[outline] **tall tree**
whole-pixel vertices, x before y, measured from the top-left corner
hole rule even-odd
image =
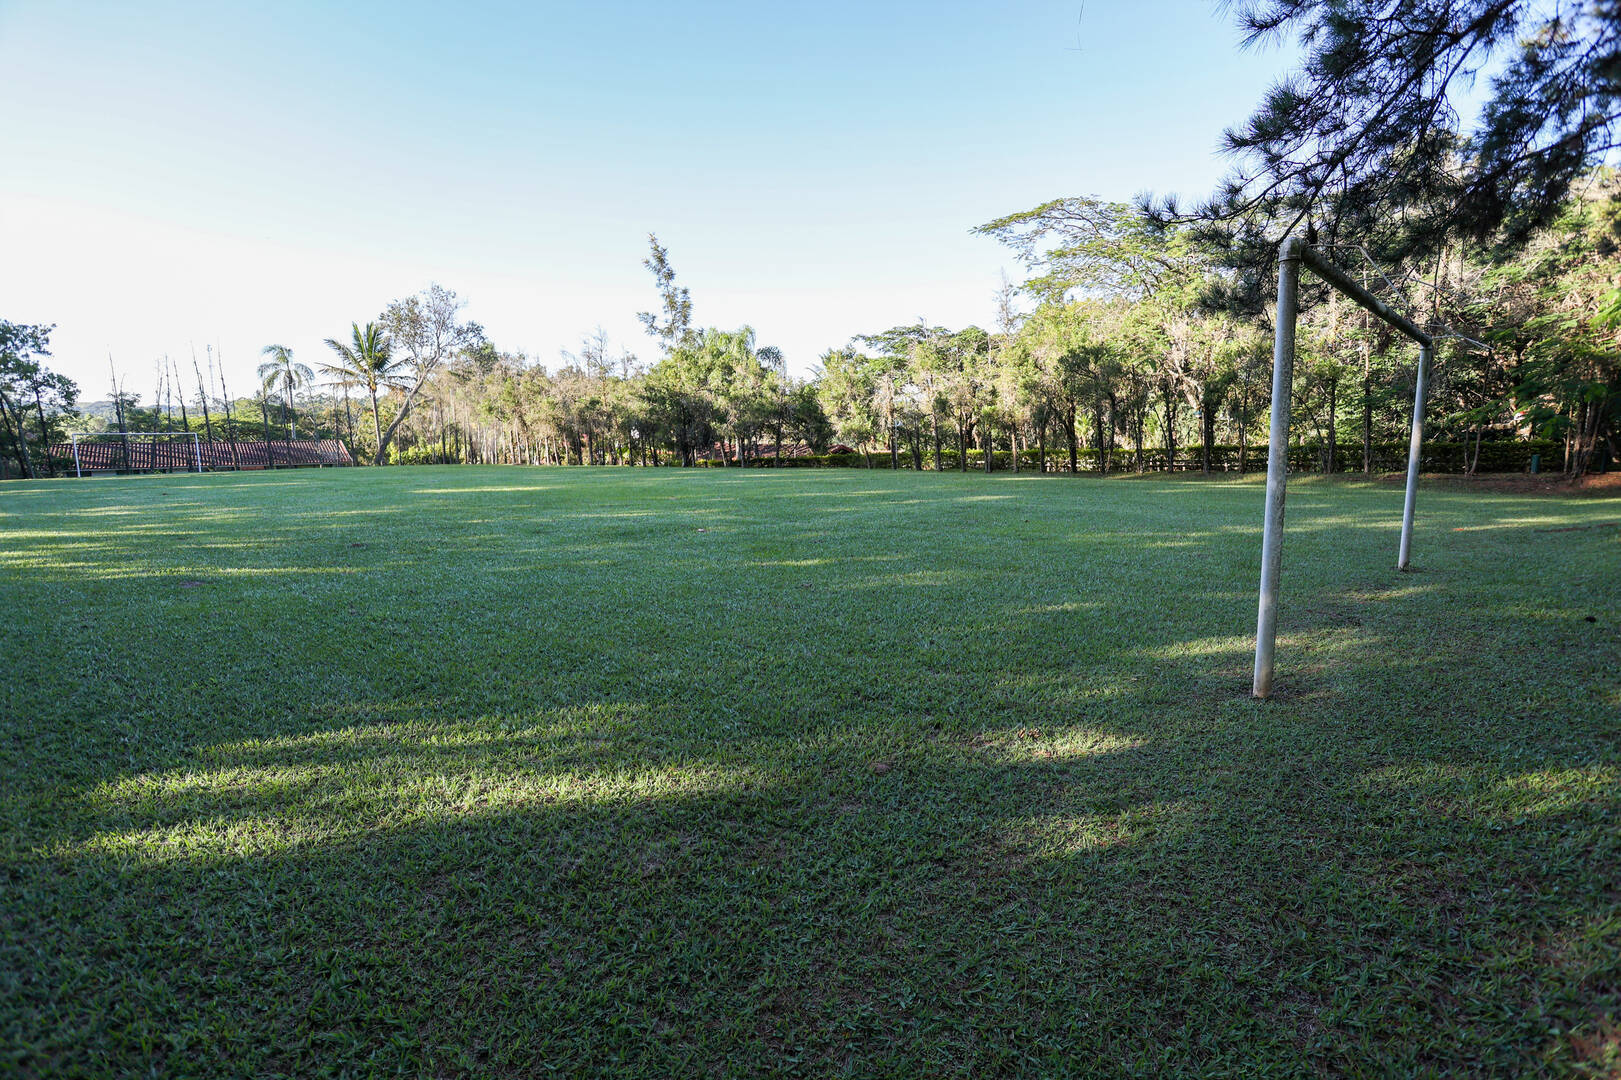
[[[648,334],[658,340],[666,355],[679,345],[687,344],[693,335],[692,324],[692,305],[688,288],[675,285],[675,271],[668,258],[667,250],[659,244],[656,235],[649,233],[650,254],[643,264],[653,275],[661,298],[661,310],[657,312],[639,312],[638,317]]]
[[[482,326],[459,318],[465,304],[454,291],[433,283],[421,293],[392,302],[378,320],[389,338],[401,378],[402,395],[399,408],[389,426],[380,436],[375,463],[381,465],[386,461],[388,447],[412,410],[427,383],[447,362],[460,353],[485,342]]]
[[[283,392],[288,421],[289,439],[296,439],[296,413],[294,407],[295,390],[312,382],[315,374],[309,366],[293,361],[293,351],[285,345],[273,344],[264,347],[260,353],[269,359],[259,365],[257,370],[260,380],[266,387],[278,384]]]
[[[830,349],[822,355],[817,375],[818,394],[823,409],[840,440],[862,451],[868,467],[871,467],[871,444],[883,424],[875,405],[877,399],[876,388],[885,365],[850,348]]]
[[[351,340],[347,343],[329,338],[324,342],[337,356],[337,362],[320,365],[321,370],[341,386],[365,389],[369,397],[374,424],[374,436],[380,452],[383,445],[383,434],[380,422],[379,395],[390,389],[403,389],[409,381],[401,368],[403,362],[393,359],[390,342],[377,322],[368,322],[363,329],[358,323],[352,323]]]
[[[0,320],[0,415],[4,415],[5,431],[25,475],[32,477],[36,474],[23,410],[31,405],[35,414],[41,459],[47,471],[54,474],[54,465],[48,453],[57,418],[73,409],[79,390],[73,380],[44,366],[37,358],[50,356],[49,339],[55,325],[29,325]]]

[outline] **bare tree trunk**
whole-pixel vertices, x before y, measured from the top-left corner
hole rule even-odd
[[[1247,397],[1240,397],[1238,424],[1239,459],[1238,464],[1240,476],[1246,475],[1247,467],[1247,442],[1248,420]]]
[[[289,429],[289,441],[296,440],[296,413],[294,409],[294,382],[289,361],[285,376],[286,405]]]
[[[268,406],[266,396],[261,389],[261,403],[262,422],[266,447],[268,463],[270,467],[274,468],[273,445],[271,439],[270,427],[268,419]]]
[[[1175,437],[1175,421],[1176,417],[1175,396],[1169,385],[1162,388],[1162,393],[1166,423],[1165,439],[1166,457],[1166,469],[1168,473],[1174,472],[1176,444]]]
[[[15,425],[13,419],[16,411],[7,400],[3,392],[0,392],[0,415],[4,415],[8,432],[18,450],[19,463],[22,465],[25,476],[29,479],[36,478],[27,444],[26,435],[20,416],[16,416]]]
[[[189,418],[184,399],[183,387],[179,375],[177,362],[170,361],[172,373],[171,384],[176,387],[176,394],[180,407],[182,419],[182,428],[189,432]]]
[[[374,436],[378,445],[378,451],[377,460],[373,463],[379,465],[383,464],[381,451],[382,445],[382,431],[380,425],[380,416],[378,399],[376,389],[372,387],[370,394],[374,424]]]
[[[221,364],[220,375],[223,403],[226,413],[226,418],[224,422],[224,432],[231,448],[233,467],[240,471],[241,465],[234,424],[234,420],[231,413],[232,401],[224,381],[223,364]],[[210,357],[212,367],[212,356]]]
[[[1096,466],[1100,475],[1104,473],[1106,466],[1104,446],[1103,400],[1099,396],[1094,403],[1094,440],[1097,457]]]
[[[1209,476],[1211,472],[1211,462],[1215,432],[1215,405],[1206,394],[1203,399],[1201,406],[1201,467],[1203,475]]]
[[[36,402],[36,408],[41,438],[41,451],[48,476],[55,476],[54,466],[49,455],[49,434],[38,382],[36,382],[34,394]]]
[[[1063,414],[1064,432],[1068,446],[1069,470],[1072,476],[1078,473],[1078,454],[1077,437],[1075,429],[1076,421],[1076,408],[1073,402],[1066,402]]]
[[[203,377],[193,352],[194,369],[199,385],[199,398],[205,417],[205,431],[210,442],[214,441],[210,412],[208,407],[207,396],[208,392],[203,382]]]
[[[1100,455],[1106,460],[1102,471],[1106,476],[1112,469],[1112,457],[1116,434],[1120,426],[1118,412],[1119,406],[1118,397],[1112,392],[1107,395],[1109,406],[1109,423],[1106,429],[1104,445],[1100,449]]]
[[[1373,476],[1372,426],[1372,416],[1373,410],[1371,390],[1372,385],[1371,372],[1371,352],[1369,344],[1364,341],[1362,348],[1364,363],[1364,374],[1362,386],[1362,419],[1363,469],[1365,476]]]
[[[1327,453],[1325,473],[1331,475],[1337,471],[1337,394],[1338,378],[1328,382]]]

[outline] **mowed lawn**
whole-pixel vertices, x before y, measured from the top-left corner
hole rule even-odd
[[[428,468],[10,483],[0,490],[0,1074],[27,1076],[985,1076],[1616,1075],[1621,1057],[1621,500],[1422,490],[1413,574],[1394,572],[1401,489],[1380,483],[1297,481],[1288,500],[1277,699],[1249,701],[1261,483],[832,471]]]

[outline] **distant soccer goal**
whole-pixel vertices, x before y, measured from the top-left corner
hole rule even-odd
[[[195,432],[102,432],[72,434],[71,451],[76,477],[89,472],[144,472],[203,471],[203,458],[199,439]]]

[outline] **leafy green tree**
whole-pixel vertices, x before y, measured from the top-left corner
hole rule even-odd
[[[975,227],[971,232],[993,238],[1007,246],[1032,273],[1022,289],[1042,302],[1060,302],[1077,290],[1090,294],[1133,299],[1160,287],[1167,276],[1178,275],[1188,250],[1185,240],[1169,245],[1164,230],[1137,209],[1127,204],[1105,202],[1086,195],[1056,199]]]
[[[871,468],[871,445],[881,429],[881,420],[875,407],[876,384],[886,365],[849,347],[829,350],[821,356],[817,377],[818,394],[822,407],[840,440],[862,451]]]
[[[1621,430],[1621,288],[1621,176],[1608,170],[1598,176],[1586,194],[1567,203],[1560,217],[1513,258],[1502,258],[1483,276],[1482,287],[1497,294],[1496,305],[1512,317],[1497,322],[1490,307],[1483,311],[1486,336],[1514,357],[1506,376],[1509,387],[1505,400],[1521,423],[1534,434],[1567,440],[1567,470],[1577,477],[1588,470],[1599,447]]]
[[[1272,338],[1261,326],[1240,323],[1221,347],[1221,365],[1229,374],[1226,390],[1221,399],[1221,407],[1233,430],[1238,448],[1238,471],[1242,474],[1248,470],[1248,450],[1251,436],[1269,400],[1270,375],[1272,355]]]
[[[1226,132],[1226,149],[1239,163],[1212,198],[1185,215],[1171,199],[1157,205],[1161,221],[1190,216],[1212,226],[1206,231],[1239,274],[1229,298],[1259,311],[1277,240],[1309,223],[1324,244],[1354,242],[1369,247],[1382,265],[1397,266],[1438,251],[1455,238],[1498,239],[1516,247],[1554,219],[1573,183],[1615,150],[1621,114],[1621,1],[1581,0],[1546,5],[1513,0],[1252,0],[1235,6],[1248,45],[1293,34],[1304,44],[1302,66],[1272,88],[1247,122]],[[1459,91],[1491,73],[1486,105],[1471,131],[1454,106]]]
[[[0,320],[0,416],[6,437],[25,476],[33,478],[36,474],[25,411],[32,406],[40,458],[47,472],[54,475],[55,465],[48,454],[48,446],[60,437],[60,418],[73,411],[79,391],[76,383],[66,376],[49,370],[37,358],[50,356],[49,339],[55,325],[29,325]]]
[[[474,322],[461,320],[460,312],[466,303],[453,291],[433,283],[419,294],[394,301],[383,312],[379,321],[391,344],[390,350],[400,379],[401,398],[395,416],[380,438],[376,458],[378,465],[385,463],[388,448],[400,427],[408,417],[429,380],[455,357],[485,343],[483,328]]]
[[[666,355],[680,345],[689,344],[692,336],[692,306],[689,289],[675,284],[675,271],[668,259],[667,250],[658,243],[656,235],[649,233],[650,254],[643,264],[653,275],[661,297],[661,310],[657,312],[640,312],[638,317],[648,334],[658,340]]]
[[[1032,359],[1031,389],[1057,423],[1067,445],[1070,473],[1079,472],[1080,420],[1088,405],[1094,407],[1100,470],[1108,464],[1102,452],[1104,402],[1112,392],[1113,377],[1119,367],[1121,306],[1094,301],[1080,301],[1072,303],[1047,303],[1038,308],[1023,326],[1023,349]]]

